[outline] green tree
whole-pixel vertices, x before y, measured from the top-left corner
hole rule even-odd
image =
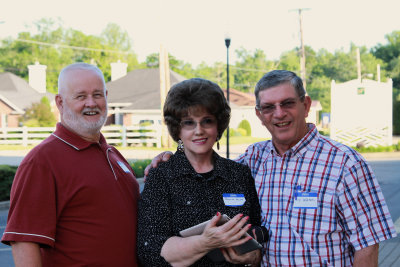
[[[169,61],[169,65],[170,69],[179,74],[187,78],[191,78],[194,77],[193,74],[193,70],[191,64],[190,64],[178,59],[172,55],[168,54]],[[145,64],[147,68],[158,68],[159,66],[159,53],[152,53],[146,57]]]
[[[31,104],[31,107],[26,110],[24,115],[21,117],[20,122],[22,122],[24,126],[33,127],[50,127],[55,126],[56,122],[57,122],[54,114],[51,110],[50,102],[49,101],[47,97],[43,97],[40,102]]]
[[[222,88],[226,88],[226,63],[218,62],[214,63],[213,67],[208,65],[204,62],[203,62],[198,65],[194,71],[193,75],[194,77],[198,77],[210,80],[216,83],[222,87]],[[230,78],[233,79],[233,75],[230,74]]]
[[[300,72],[300,59],[298,53],[299,52],[295,49],[290,51],[289,51],[282,53],[282,54],[278,62],[277,68],[280,69],[288,70],[299,74]]]
[[[375,57],[380,59],[387,64],[383,65],[383,67],[387,75],[393,79],[393,86],[396,88],[400,88],[400,31],[393,31],[392,33],[385,35],[386,41],[387,39],[387,44],[379,44],[371,49],[372,53]]]
[[[317,76],[312,79],[312,82],[308,83],[307,88],[307,92],[309,96],[310,96],[312,100],[319,100],[321,103],[322,108],[322,112],[330,112],[331,96],[330,92],[331,86],[331,79],[327,77],[323,76]]]
[[[255,85],[260,78],[267,72],[275,68],[274,61],[268,61],[265,54],[262,50],[258,49],[254,51],[249,51],[242,47],[243,48],[238,49],[235,51],[238,59],[236,63],[232,68],[235,72],[234,73],[234,83],[232,87],[241,91],[249,92],[254,90]]]
[[[57,91],[57,82],[58,74],[63,67],[74,62],[85,62],[95,64],[103,71],[106,81],[110,80],[111,74],[110,63],[120,60],[128,63],[128,71],[140,67],[136,56],[131,49],[131,44],[127,33],[120,28],[115,24],[108,24],[101,36],[87,35],[79,31],[72,29],[64,29],[61,22],[48,19],[41,19],[34,24],[37,33],[33,34],[29,32],[20,32],[16,40],[10,39],[3,40],[0,49],[0,64],[4,71],[10,71],[23,78],[28,79],[28,71],[27,66],[38,61],[42,64],[47,65],[47,69],[46,82],[48,91],[54,93]]]

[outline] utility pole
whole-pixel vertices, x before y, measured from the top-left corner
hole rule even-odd
[[[160,85],[160,104],[161,118],[163,118],[163,109],[166,97],[168,93],[170,86],[170,78],[169,59],[169,55],[166,48],[160,43],[159,62]],[[169,136],[167,127],[163,119],[161,119],[161,144],[163,148],[171,147],[172,143],[170,136]]]
[[[305,52],[303,35],[302,16],[302,11],[311,10],[308,8],[297,8],[299,9],[294,9],[290,11],[298,11],[299,16],[300,34],[300,40],[301,44],[300,51],[301,49],[300,58],[300,72],[303,83],[304,89],[306,89],[306,59]]]
[[[356,54],[357,66],[357,76],[360,82],[361,82],[362,78],[361,71],[361,65],[360,54],[360,50],[357,46],[356,50]]]

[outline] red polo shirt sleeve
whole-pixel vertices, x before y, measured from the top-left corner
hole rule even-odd
[[[42,245],[54,247],[56,226],[56,203],[55,180],[49,167],[39,162],[40,157],[31,155],[37,153],[32,153],[23,160],[16,173],[11,191],[11,197],[12,201],[9,212],[7,225],[3,235],[2,242],[9,244],[10,241],[23,242],[34,242]]]

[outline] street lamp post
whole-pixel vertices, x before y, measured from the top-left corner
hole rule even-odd
[[[225,43],[227,50],[227,68],[227,98],[228,104],[229,102],[229,48],[231,40],[228,36],[226,39],[225,37]],[[227,137],[226,146],[227,144],[226,153],[226,158],[230,159],[229,158],[229,126],[228,124],[227,133]]]

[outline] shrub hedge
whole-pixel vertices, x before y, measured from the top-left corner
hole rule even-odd
[[[391,146],[386,146],[368,147],[353,147],[355,150],[361,153],[378,152],[389,152],[400,151],[400,140],[399,143]]]
[[[14,176],[17,168],[16,166],[0,165],[0,201],[4,201],[9,200],[10,195],[10,191]]]
[[[241,129],[239,128],[246,130],[246,134],[243,136],[251,136],[251,126],[249,122],[250,121],[244,120],[243,120],[239,123],[238,128]]]

